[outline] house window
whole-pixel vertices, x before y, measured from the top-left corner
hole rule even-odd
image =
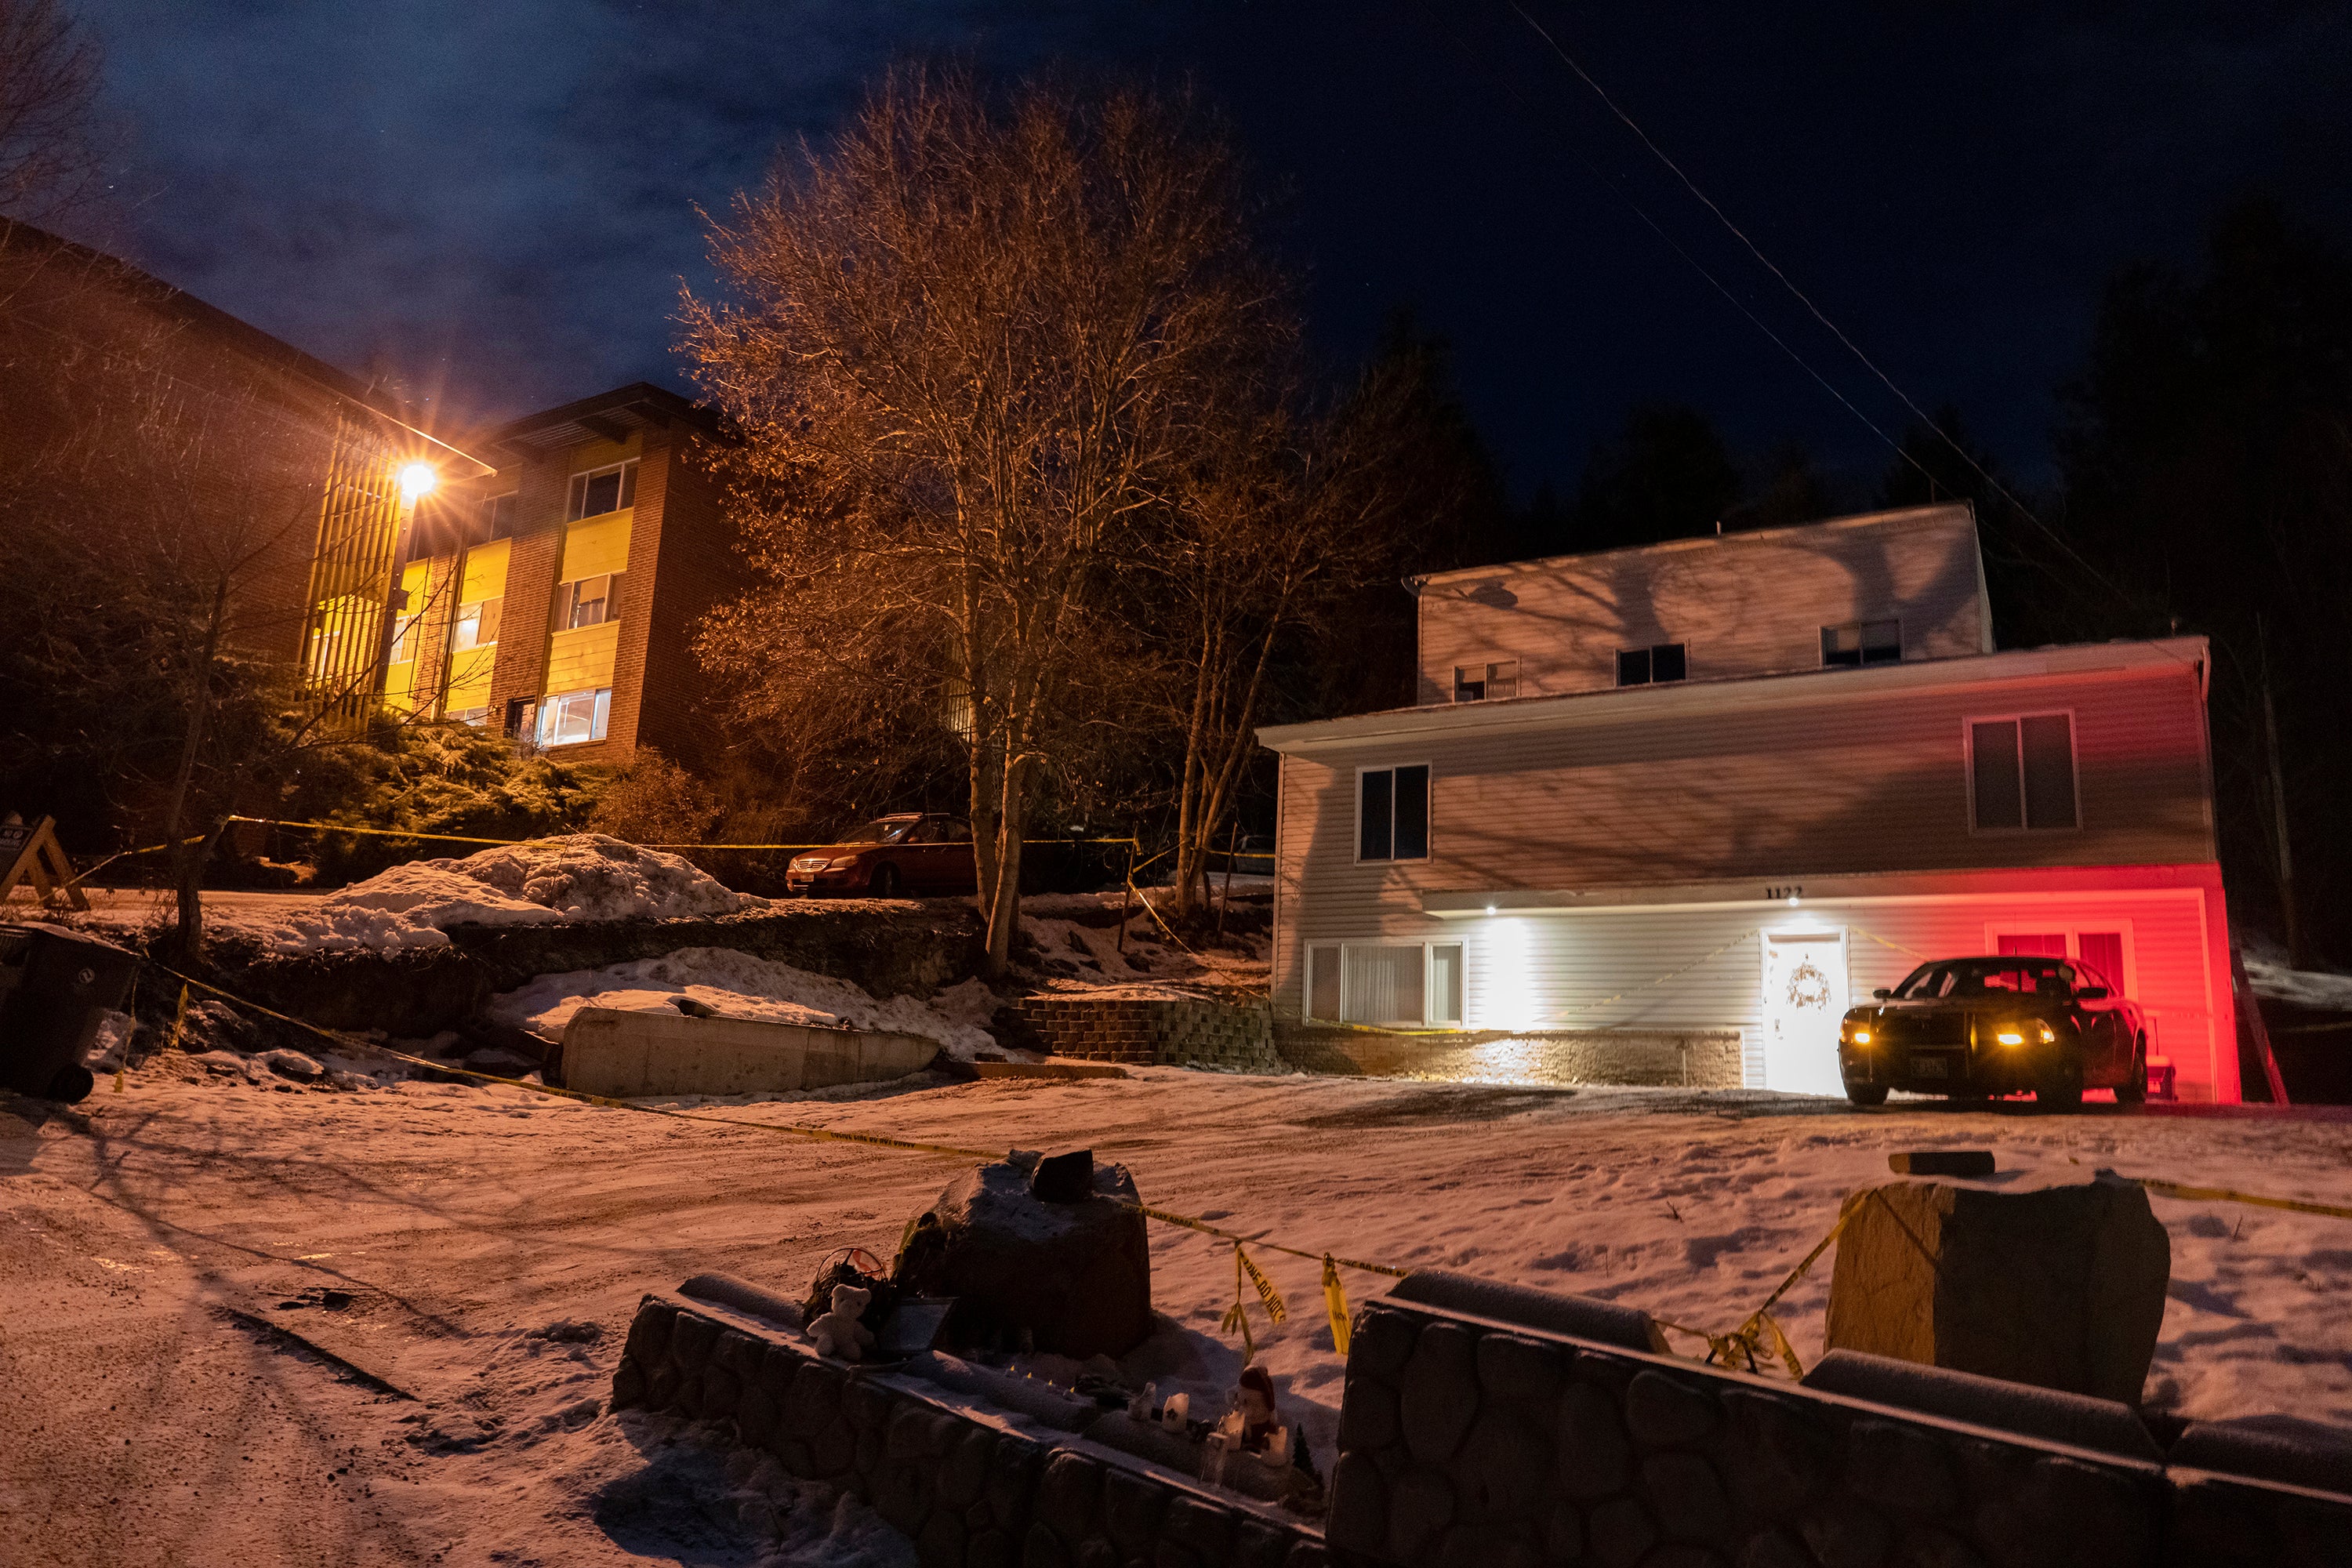
[[[1307,950],[1303,1011],[1309,1020],[1395,1026],[1459,1025],[1463,1020],[1464,947],[1462,943],[1351,942],[1311,945]]]
[[[2113,921],[2090,928],[2053,925],[1987,925],[1988,950],[2001,956],[2022,955],[2073,960],[2081,973],[2081,984],[2105,985],[2119,995],[2134,994],[2136,975],[2130,947],[2130,921]]]
[[[1899,621],[1894,619],[1821,627],[1822,657],[1824,668],[1849,668],[1900,661],[1902,656]]]
[[[624,463],[572,476],[568,516],[572,522],[633,507],[638,463],[633,458]]]
[[[1455,667],[1454,674],[1454,701],[1460,702],[1505,700],[1517,696],[1517,660],[1505,660],[1465,667]]]
[[[1359,770],[1358,858],[1360,862],[1427,859],[1429,852],[1429,764]]]
[[[1617,654],[1617,683],[1621,688],[1683,680],[1687,674],[1685,644],[1665,643],[1643,648],[1622,650]]]
[[[478,728],[486,726],[488,710],[486,705],[450,710],[446,715],[447,721],[460,723]]]
[[[624,574],[617,573],[580,579],[558,585],[555,622],[558,629],[578,629],[617,618],[617,586]]]
[[[493,598],[460,605],[454,625],[453,647],[459,652],[497,644],[499,640],[501,618],[502,598]]]
[[[2071,714],[2060,712],[1968,721],[1967,743],[1972,826],[1979,831],[2071,829],[2079,826]]]
[[[395,665],[412,662],[415,659],[421,614],[408,614],[396,617],[394,641],[387,662]]]
[[[604,689],[549,695],[539,705],[535,742],[543,748],[605,740],[612,689]]]
[[[519,510],[519,495],[511,492],[504,495],[483,498],[477,530],[482,543],[513,536]]]

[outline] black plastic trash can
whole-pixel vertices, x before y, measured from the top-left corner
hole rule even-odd
[[[69,1103],[88,1096],[94,1079],[83,1064],[96,1036],[102,1012],[124,1008],[140,963],[136,955],[109,942],[47,924],[0,925],[0,1084],[19,1092]]]

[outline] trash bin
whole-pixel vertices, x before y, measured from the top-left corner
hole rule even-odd
[[[64,928],[44,924],[0,925],[0,1084],[16,1091],[70,1103],[83,1099],[91,1089],[94,1079],[82,1064],[94,1040],[102,1012],[124,1007],[140,963],[136,955],[112,943]]]

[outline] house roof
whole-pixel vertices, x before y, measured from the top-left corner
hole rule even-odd
[[[117,257],[79,244],[26,223],[0,217],[0,255],[21,247],[47,258],[80,267],[108,284],[135,295],[147,308],[213,338],[246,360],[306,382],[436,453],[455,458],[488,475],[495,467],[409,423],[401,405],[371,385]]]
[[[1894,510],[1769,529],[1748,530],[1598,551],[1456,569],[1407,580],[1407,586],[1417,594],[1427,585],[1482,580],[1622,558],[1665,555],[1697,551],[1731,550],[1763,542],[1783,542],[1808,536],[1820,537],[1862,531],[1897,531],[1951,523],[1956,514],[1973,519],[1973,506],[1966,501]]]
[[[2168,668],[2193,669],[2202,685],[2208,660],[2207,638],[2194,637],[2058,646],[1853,668],[1824,668],[1391,710],[1316,721],[1259,728],[1259,743],[1279,752],[1303,752],[1392,736],[1491,733],[1517,729],[1546,729],[1617,722],[1630,719],[1735,711],[1823,699],[1864,700],[1920,689],[1997,684],[2042,676],[2075,676]]]
[[[623,441],[640,429],[684,425],[709,436],[724,433],[716,412],[662,387],[638,382],[516,419],[488,433],[487,443],[516,452],[544,452],[597,440]]]

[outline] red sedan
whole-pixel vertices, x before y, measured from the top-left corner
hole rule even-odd
[[[787,868],[786,885],[789,894],[896,898],[900,896],[971,894],[978,889],[971,826],[963,819],[942,815],[909,813],[886,816],[865,825],[832,846],[795,856]]]

